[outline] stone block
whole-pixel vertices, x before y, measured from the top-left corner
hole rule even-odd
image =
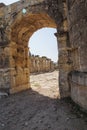
[[[70,77],[71,81],[70,79],[71,89],[71,96],[74,101],[79,105],[86,110],[87,110],[87,81],[86,83],[87,79],[87,73],[79,72],[72,72],[71,75],[71,79]]]

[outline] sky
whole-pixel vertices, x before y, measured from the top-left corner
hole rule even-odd
[[[29,46],[31,53],[32,54],[41,56],[45,56],[51,59],[53,60],[51,61],[57,62],[58,58],[57,41],[56,37],[54,35],[55,32],[57,32],[56,29],[50,28],[44,28],[39,30],[33,34],[29,41]],[[0,0],[0,3],[5,3],[7,5],[11,4],[20,0]]]
[[[7,5],[11,4],[17,1],[20,1],[18,0],[0,0],[0,3],[5,3]]]
[[[41,29],[35,32],[31,37],[29,41],[29,45],[31,54],[34,54],[42,56],[46,56],[56,62],[57,62],[58,58],[57,44],[57,40],[55,36],[54,35],[55,31],[56,33],[56,29],[50,28],[44,28],[42,29]]]

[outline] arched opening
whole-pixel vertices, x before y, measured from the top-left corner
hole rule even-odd
[[[33,90],[36,91],[41,94],[45,96],[52,97],[50,98],[55,98],[59,97],[59,87],[58,82],[59,84],[58,75],[59,75],[58,68],[58,51],[57,40],[54,34],[58,31],[54,28],[42,28],[34,33],[31,37],[29,41],[29,45],[30,55],[29,57],[30,61],[30,85]]]
[[[14,71],[16,74],[11,73],[13,74],[12,82],[14,81],[13,80],[15,81],[14,84],[12,83],[12,87],[13,86],[10,90],[11,93],[13,93],[17,91],[17,92],[21,90],[26,90],[24,89],[30,88],[30,84],[29,77],[30,73],[29,58],[28,54],[29,50],[28,46],[28,42],[33,34],[38,30],[45,27],[53,28],[57,28],[57,26],[54,20],[50,18],[48,14],[40,13],[42,14],[31,14],[23,15],[23,17],[19,19],[16,19],[13,24],[11,30],[12,28],[11,37],[12,35],[11,39],[12,38],[11,44],[13,47],[12,55],[12,59],[10,63],[12,67],[13,69],[14,67]]]
[[[46,56],[52,60],[52,61],[57,62],[58,60],[58,49],[56,48],[58,48],[57,44],[57,40],[54,34],[57,32],[56,28],[49,28],[45,27],[45,28],[40,29],[35,32],[31,37],[29,41],[29,45],[30,53],[35,55]]]

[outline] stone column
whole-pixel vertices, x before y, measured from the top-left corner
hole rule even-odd
[[[33,74],[35,71],[35,55],[33,58],[33,68],[32,66],[33,70]]]
[[[10,89],[10,93],[15,93],[29,88],[30,87],[29,78],[30,73],[29,72],[29,62],[28,49],[29,51],[28,47],[24,47],[23,45],[18,45],[15,43],[11,42],[10,45],[10,77],[11,83],[10,81],[11,86]]]
[[[48,59],[47,57],[46,64],[46,70],[47,72],[51,71],[51,67],[50,66],[51,59]]]
[[[69,39],[68,32],[60,29],[59,31],[58,29],[58,33],[55,34],[58,40],[58,44],[59,58],[58,62],[59,74],[59,85],[60,93],[60,97],[65,97],[70,96],[70,90],[68,80],[68,74],[71,70],[72,66],[71,56],[70,49],[71,51],[69,44],[70,46],[69,41]]]
[[[34,59],[35,57],[35,67],[34,68],[36,74],[37,72],[37,57],[35,55]]]
[[[51,71],[54,71],[54,62],[53,61],[49,62],[51,63]]]
[[[42,71],[43,69],[43,61],[42,57],[40,57],[39,62],[40,68],[40,72],[44,72]]]
[[[36,72],[37,74],[40,70],[39,67],[40,69],[39,64],[39,56],[37,56],[39,55],[35,56],[35,64]]]
[[[42,57],[43,61],[42,63],[43,67],[42,71],[45,72],[46,72],[46,57],[44,56]]]
[[[33,54],[30,58],[30,73],[34,73],[35,71],[35,58]]]

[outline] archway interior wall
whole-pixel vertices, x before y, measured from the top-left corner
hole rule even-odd
[[[58,63],[59,73],[59,82],[60,96],[61,98],[70,96],[71,94],[70,88],[69,84],[68,75],[72,70],[72,62],[71,51],[70,51],[71,49],[69,37],[68,21],[67,20],[67,5],[66,1],[64,1],[60,4],[63,4],[59,7],[62,7],[62,20],[57,28],[57,33],[55,34],[57,38],[58,42],[59,59]]]
[[[52,20],[51,19],[47,14],[32,14],[30,15],[22,16],[24,17],[20,20],[16,22],[18,23],[15,22],[14,26],[12,26],[12,33],[11,33],[12,35],[11,40],[12,38],[12,42],[11,44],[13,48],[12,53],[12,58],[10,62],[11,62],[11,67],[15,69],[13,70],[16,71],[16,75],[15,77],[14,73],[10,73],[12,74],[11,77],[13,77],[12,82],[13,83],[14,78],[15,80],[14,86],[12,85],[13,86],[10,90],[11,93],[22,90],[22,86],[21,88],[22,85],[24,90],[25,89],[28,84],[28,87],[26,88],[30,87],[29,80],[29,74],[30,76],[29,70],[30,66],[29,65],[29,57],[28,53],[29,53],[28,43],[29,39],[34,32],[43,27],[56,27],[56,25],[54,21]],[[14,48],[13,46],[14,44]],[[26,86],[24,86],[25,84]],[[20,23],[22,24],[19,24]]]
[[[87,2],[84,0],[83,1],[82,3],[81,1],[77,2],[76,0],[74,1],[70,0],[72,1],[67,0],[68,14],[69,31],[71,47],[71,51],[72,63],[73,67],[72,70],[69,75],[69,79],[71,90],[71,96],[73,100],[86,110],[87,110],[87,18],[86,20],[87,12]]]
[[[17,45],[17,44],[16,42],[12,42],[10,47],[11,55],[9,61],[10,59],[10,65],[11,71],[10,69],[11,82],[10,93],[13,93],[21,91],[29,88],[30,84],[29,86],[29,64],[28,66],[29,59],[27,58],[28,52],[28,47],[24,47],[23,45]]]

